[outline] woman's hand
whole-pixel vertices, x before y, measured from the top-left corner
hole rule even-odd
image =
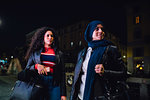
[[[47,71],[45,67],[43,66],[45,65],[38,64],[37,69],[39,74],[46,74],[47,76]]]
[[[67,100],[66,97],[67,96],[61,96],[61,100]]]
[[[102,76],[104,72],[104,68],[103,64],[97,64],[95,67],[95,72],[99,74],[101,76]]]

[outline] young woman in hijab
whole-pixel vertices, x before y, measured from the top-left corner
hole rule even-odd
[[[74,78],[74,79],[71,92],[70,100],[109,100],[107,99],[112,100],[112,98],[110,97],[109,99],[109,93],[107,89],[105,89],[109,87],[107,86],[113,86],[113,81],[114,83],[121,80],[126,80],[126,68],[124,62],[122,61],[120,53],[118,51],[116,46],[110,41],[104,39],[104,35],[105,35],[103,28],[104,30],[103,22],[96,20],[89,23],[85,31],[85,39],[88,44],[88,47],[82,50],[78,55],[77,63],[75,67]],[[121,97],[114,99],[113,100],[124,100],[124,98],[119,98]]]

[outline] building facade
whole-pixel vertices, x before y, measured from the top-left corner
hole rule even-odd
[[[150,23],[150,7],[148,2],[144,1],[138,1],[134,2],[129,3],[131,4],[126,5],[127,17],[127,43],[127,62],[128,70],[132,73],[136,73],[138,69],[142,71],[143,73],[148,74],[149,74],[150,70],[150,36],[150,31],[148,27],[149,27]]]
[[[88,20],[81,20],[83,21],[79,21],[63,27],[59,29],[58,28],[59,40],[60,42],[59,47],[60,47],[62,51],[66,53],[66,55],[69,55],[66,58],[73,60],[73,61],[70,62],[75,62],[79,51],[85,47],[87,46],[87,44],[84,38],[84,33],[87,26],[89,22]],[[126,55],[126,50],[127,52],[126,45],[121,44],[120,39],[120,38],[116,36],[112,33],[111,32],[107,32],[107,29],[106,31],[106,35],[105,37],[106,39],[111,41],[118,47],[124,61],[125,62],[127,62]]]

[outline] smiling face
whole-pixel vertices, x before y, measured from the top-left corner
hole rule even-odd
[[[102,40],[104,37],[103,26],[100,24],[99,23],[93,32],[92,38],[93,42],[95,40]]]
[[[53,34],[51,31],[47,31],[44,36],[44,46],[46,47],[50,47],[53,42],[54,39]]]

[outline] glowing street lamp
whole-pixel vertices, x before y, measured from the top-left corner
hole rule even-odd
[[[10,57],[13,59],[13,56]]]
[[[123,57],[124,58],[126,58],[125,54]]]

